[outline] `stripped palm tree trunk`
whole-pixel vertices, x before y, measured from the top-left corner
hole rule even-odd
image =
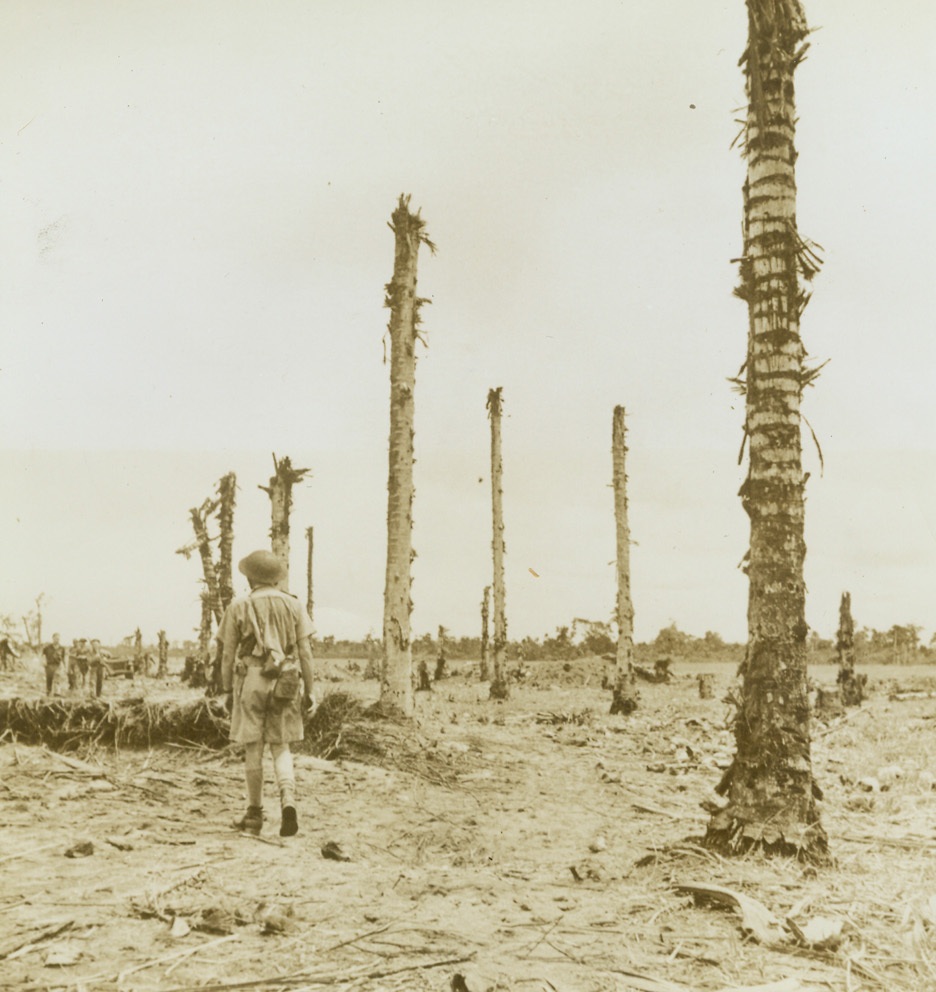
[[[393,277],[386,287],[385,306],[391,310],[388,331],[390,342],[390,415],[386,569],[385,578],[380,708],[388,717],[411,718],[414,708],[410,617],[412,610],[412,561],[415,555],[412,545],[414,487],[413,476],[414,450],[414,395],[417,339],[419,335],[420,307],[426,301],[417,297],[417,267],[419,247],[424,243],[434,250],[418,211],[414,214],[409,210],[410,197],[401,195],[389,226],[394,233],[395,243]]]
[[[314,610],[313,581],[313,561],[314,539],[314,528],[310,526],[306,529],[307,545],[307,596],[306,607],[309,618],[313,620]]]
[[[480,681],[487,681],[490,677],[489,613],[490,609],[490,598],[491,586],[484,586],[481,608],[481,646]]]
[[[487,405],[491,426],[491,469],[493,536],[492,542],[493,566],[494,631],[493,646],[493,675],[490,686],[490,698],[503,700],[509,698],[509,688],[506,669],[507,626],[505,606],[505,576],[504,561],[505,551],[503,509],[501,423],[502,413],[502,386],[488,390]]]
[[[201,561],[209,608],[216,623],[220,623],[222,612],[218,571],[213,560],[207,525],[208,518],[216,509],[218,504],[216,500],[206,499],[202,506],[190,509],[190,516],[195,534],[197,548]]]
[[[613,483],[616,529],[616,550],[617,584],[616,616],[618,632],[615,673],[610,714],[626,714],[634,711],[638,704],[634,663],[633,620],[634,615],[630,589],[630,537],[628,515],[626,463],[626,438],[625,407],[615,406],[612,420],[612,447]]]
[[[222,610],[227,608],[233,598],[232,558],[234,532],[233,527],[236,486],[236,475],[232,472],[223,476],[218,482],[218,516],[220,529],[219,558],[217,567],[219,586],[219,594]]]
[[[727,854],[755,850],[820,862],[828,857],[827,837],[821,825],[816,799],[821,795],[813,776],[806,669],[804,486],[801,452],[801,400],[803,388],[815,374],[806,370],[798,320],[809,296],[800,287],[800,276],[812,277],[819,262],[798,234],[796,223],[794,69],[803,56],[808,30],[800,0],[747,0],[749,36],[742,62],[746,71],[748,110],[744,134],[747,176],[744,188],[744,251],[738,295],[747,302],[749,315],[746,380],[738,380],[746,395],[745,433],[749,443],[749,469],[739,495],[750,520],[748,642],[741,669],[742,691],[734,726],[736,754],[717,791],[728,799],[725,807],[712,816],[705,839],[707,846]]]
[[[292,487],[301,481],[311,470],[294,468],[288,455],[279,460],[273,453],[274,474],[270,479],[268,486],[257,486],[268,494],[271,502],[271,550],[282,562],[285,570],[279,588],[287,592],[289,588],[290,518],[292,506]]]
[[[160,630],[157,635],[158,641],[158,659],[157,678],[165,678],[168,674],[168,642],[165,630]]]

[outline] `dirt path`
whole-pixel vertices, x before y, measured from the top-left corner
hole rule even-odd
[[[629,719],[606,717],[604,693],[592,687],[520,688],[506,706],[488,703],[478,685],[457,676],[420,701],[420,734],[442,774],[424,775],[387,768],[297,756],[301,833],[294,840],[279,840],[271,782],[267,783],[268,824],[261,840],[240,836],[228,824],[244,805],[239,757],[179,748],[62,757],[42,748],[4,743],[0,752],[0,987],[166,989],[226,987],[275,988],[447,989],[455,973],[463,975],[470,990],[723,989],[779,983],[774,989],[935,988],[936,884],[931,837],[935,793],[921,788],[919,772],[936,767],[927,738],[936,699],[891,703],[879,696],[865,709],[816,739],[816,765],[827,794],[825,817],[840,862],[822,875],[788,862],[723,862],[692,845],[707,820],[698,802],[709,795],[730,750],[723,703],[699,700],[692,679],[643,689],[643,708]],[[835,916],[846,921],[847,938],[836,953],[765,947],[745,937],[736,915],[690,901],[673,883],[699,880],[746,892],[783,917]],[[853,782],[898,757],[905,773],[887,792],[865,793]],[[326,841],[338,842],[351,860],[333,861],[321,855]],[[86,840],[93,851],[71,850]]]

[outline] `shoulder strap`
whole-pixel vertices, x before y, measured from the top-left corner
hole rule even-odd
[[[252,596],[248,596],[248,608],[251,622],[254,628],[254,634],[257,644],[261,650],[265,650],[266,646],[265,641],[265,629],[258,613]]]

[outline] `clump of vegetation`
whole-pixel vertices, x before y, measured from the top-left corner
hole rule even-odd
[[[307,717],[305,725],[305,739],[294,747],[297,751],[332,760],[344,759],[384,767],[392,767],[421,777],[439,784],[453,784],[455,776],[451,755],[444,755],[434,750],[430,743],[419,737],[412,725],[385,719],[380,702],[367,708],[355,695],[339,690],[325,695],[314,712]]]
[[[343,731],[349,724],[365,719],[365,707],[358,698],[347,692],[337,691],[326,694],[313,712],[305,720],[305,738],[295,749],[324,758],[335,757],[341,745]]]
[[[164,701],[157,703],[140,698],[128,699],[113,703],[99,699],[13,698],[0,700],[0,733],[12,733],[17,739],[30,744],[47,744],[59,750],[69,750],[92,745],[114,745],[122,747],[147,747],[170,742],[185,743],[214,748],[224,747],[228,742],[228,719],[222,703],[216,699],[204,698],[188,702]]]
[[[121,700],[42,698],[0,700],[0,735],[10,735],[26,744],[45,744],[61,752],[110,745],[125,748],[148,748],[174,742],[219,750],[229,745],[229,720],[221,699],[205,697],[189,702],[164,701],[154,702],[139,698]],[[368,708],[355,696],[342,690],[326,694],[317,708],[305,718],[305,739],[294,747],[298,752],[332,760],[346,759],[408,772],[439,784],[451,784],[456,776],[452,756],[435,751],[431,743],[420,737],[413,727],[384,720],[378,706]]]

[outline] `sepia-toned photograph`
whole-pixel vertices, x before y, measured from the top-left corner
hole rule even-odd
[[[63,992],[921,992],[936,986],[936,337],[930,324],[936,143],[936,8],[840,0],[340,2],[326,0],[6,0],[0,14],[0,644],[0,989]]]

